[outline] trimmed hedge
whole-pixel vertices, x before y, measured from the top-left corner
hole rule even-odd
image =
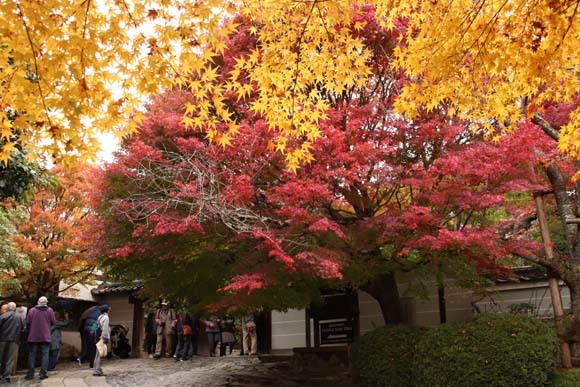
[[[516,387],[545,386],[550,384],[550,378],[556,366],[558,353],[557,338],[553,326],[529,316],[514,314],[485,314],[468,323],[452,323],[440,326],[426,333],[419,342],[416,349],[414,381],[416,386],[447,387],[495,387]]]
[[[580,386],[580,370],[576,369],[569,370],[562,370],[556,373],[553,381],[551,385],[553,387],[576,387]]]
[[[352,354],[352,361],[354,370],[361,384],[368,387],[412,387],[412,372],[415,347],[420,337],[426,330],[410,326],[394,325],[378,328],[358,338],[353,345]]]
[[[473,321],[444,324],[427,331],[421,328],[400,325],[380,327],[358,338],[353,345],[352,356],[353,373],[361,385],[367,387],[515,387],[546,386],[563,387],[580,386],[580,373],[554,374],[559,352],[557,339],[553,325],[530,316],[515,314],[483,314]]]

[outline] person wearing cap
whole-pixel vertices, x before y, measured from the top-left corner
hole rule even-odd
[[[171,357],[171,350],[173,329],[175,326],[177,320],[175,311],[171,308],[169,308],[168,302],[164,300],[161,304],[161,308],[157,312],[156,320],[157,330],[156,329],[157,338],[156,349],[154,359],[159,359],[162,354],[163,342],[165,339],[165,352],[167,357]]]
[[[44,379],[48,378],[47,371],[49,364],[49,354],[51,339],[51,327],[56,322],[53,309],[48,306],[48,299],[43,296],[39,298],[36,306],[30,309],[26,318],[26,322],[28,334],[28,343],[29,347],[28,362],[28,371],[25,379],[30,380],[34,378],[36,355],[39,349],[41,353],[41,367],[39,375],[40,379]]]
[[[98,325],[100,332],[100,334],[96,341],[102,340],[104,344],[108,344],[110,340],[110,322],[108,313],[110,309],[109,305],[103,303],[100,307],[101,313],[97,320]],[[98,350],[95,353],[95,357],[93,363],[93,376],[105,376],[105,375],[101,367],[101,356]]]

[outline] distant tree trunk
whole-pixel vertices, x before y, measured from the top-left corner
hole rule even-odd
[[[566,327],[560,290],[559,279],[551,269],[548,273],[548,279],[553,309],[555,324],[560,341],[560,354],[563,368],[572,368],[572,362],[569,342],[566,338]],[[538,222],[540,227],[544,248],[545,260],[553,262],[555,258],[553,251],[551,238],[547,221],[544,210],[543,197],[544,193],[535,193],[534,195],[537,211]]]
[[[580,182],[576,182],[574,191],[569,190],[567,184],[567,179],[559,167],[555,164],[550,164],[545,169],[550,182],[553,193],[556,199],[557,211],[565,230],[568,253],[567,261],[564,266],[569,269],[565,284],[569,287],[571,303],[570,307],[571,321],[570,330],[563,335],[560,333],[560,338],[570,340],[573,345],[572,352],[576,358],[580,357],[580,346],[578,343],[578,336],[576,332],[580,324],[580,248],[579,225],[573,221],[580,217]],[[560,277],[564,278],[561,272],[557,272]],[[575,164],[580,168],[580,162]]]
[[[381,274],[360,288],[376,299],[380,306],[385,324],[398,324],[406,322],[403,313],[400,296],[398,290],[395,275],[394,273]]]
[[[568,223],[568,219],[577,219],[580,215],[578,204],[580,204],[580,195],[577,193],[580,188],[580,183],[575,183],[576,192],[573,196],[567,188],[567,180],[561,170],[556,165],[552,164],[546,168],[546,172],[550,181],[556,201],[558,214],[565,230],[569,259],[568,266],[573,272],[573,281],[566,281],[570,289],[571,297],[571,311],[579,322],[580,320],[580,303],[578,299],[580,287],[580,239],[578,235],[579,229],[577,223]]]

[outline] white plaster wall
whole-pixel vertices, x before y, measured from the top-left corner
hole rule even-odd
[[[286,312],[272,311],[271,315],[272,333],[272,351],[279,350],[287,350],[296,347],[306,347],[305,310],[291,309]]]
[[[519,284],[499,285],[492,289],[494,292],[488,297],[476,303],[482,312],[509,312],[512,304],[532,304],[535,308],[534,313],[545,316],[553,316],[552,302],[550,293],[547,282],[539,282],[532,284],[527,284],[523,283]],[[569,289],[564,286],[560,286],[562,302],[565,309],[570,308],[570,296]]]
[[[91,293],[91,289],[95,288],[97,285],[97,283],[90,285],[85,285],[77,284],[71,287],[64,281],[61,281],[59,285],[59,297],[70,298],[80,300],[91,301],[95,301],[95,299]]]
[[[360,333],[361,335],[376,328],[376,327],[383,326],[384,322],[380,306],[377,301],[368,294],[368,293],[361,291],[358,292],[359,308],[359,317]]]
[[[473,293],[468,290],[450,286],[445,286],[445,302],[447,322],[462,321],[473,319],[474,311],[471,303],[473,299]],[[440,324],[440,316],[439,307],[437,286],[433,284],[428,287],[428,298],[414,298],[410,300],[413,313],[412,323],[419,326],[434,326]]]
[[[100,303],[107,303],[111,309],[109,313],[110,324],[124,324],[129,330],[127,337],[130,343],[132,343],[133,329],[133,319],[134,305],[129,303],[129,298],[127,294],[114,295],[114,294],[105,296],[101,299]]]
[[[80,354],[81,347],[81,343],[80,334],[78,331],[71,331],[63,330],[62,333],[62,342],[75,347]]]

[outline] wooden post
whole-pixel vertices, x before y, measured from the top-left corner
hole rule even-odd
[[[445,286],[443,278],[442,267],[439,263],[437,270],[436,278],[437,280],[438,299],[439,313],[440,323],[443,324],[447,322],[446,306],[445,293]]]
[[[134,358],[141,358],[141,349],[142,335],[144,332],[144,313],[143,304],[141,300],[135,298],[133,303],[134,309],[133,308],[132,344],[132,351],[131,356]],[[133,299],[133,296],[129,297]]]
[[[312,346],[311,343],[311,320],[309,308],[305,308],[305,322],[306,342],[306,347],[309,348]]]
[[[558,279],[553,277],[549,272],[548,274],[548,279],[554,314],[555,322],[558,333],[560,344],[560,350],[562,365],[565,368],[572,368],[571,353],[569,343],[560,336],[562,324],[564,323],[564,313],[559,284]],[[543,242],[546,259],[552,261],[554,257],[550,235],[544,210],[542,194],[536,193],[535,192],[534,197],[537,210],[537,214]]]

